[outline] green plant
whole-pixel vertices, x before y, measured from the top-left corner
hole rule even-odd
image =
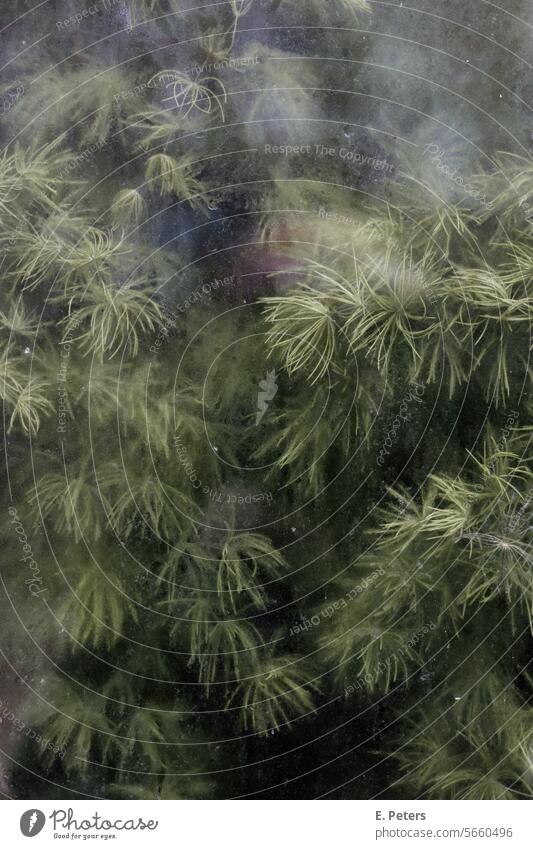
[[[113,223],[115,227],[121,226],[124,227],[135,224],[143,220],[146,213],[146,204],[140,192],[136,189],[122,189],[115,197],[111,209]]]
[[[14,235],[19,260],[13,273],[23,283],[24,288],[31,291],[45,282],[67,294],[75,287],[87,286],[98,281],[109,284],[121,266],[129,249],[125,247],[123,238],[115,240],[113,236],[95,227],[88,227],[83,219],[63,215],[57,218],[51,217],[40,223],[41,229],[18,230]]]
[[[367,0],[340,0],[339,6],[348,14],[356,15],[359,12],[369,12],[371,8]],[[324,13],[324,8],[317,0],[313,0],[313,6],[318,13]],[[278,0],[278,6],[288,5],[287,0]]]
[[[267,662],[257,677],[241,683],[227,702],[226,709],[237,706],[242,716],[244,728],[251,728],[257,733],[265,736],[289,724],[299,716],[305,716],[314,711],[313,693],[318,692],[318,687],[307,679],[304,668],[297,658],[289,656],[268,657]]]
[[[102,513],[102,508],[106,513],[109,508],[86,464],[82,462],[74,472],[71,468],[68,473],[50,472],[39,479],[30,494],[29,500],[33,507],[35,518],[39,516],[52,521],[54,527],[58,533],[66,533],[73,536],[77,543],[87,534],[98,541],[105,523]]]
[[[76,587],[72,589],[72,595],[66,600],[59,614],[60,620],[67,626],[72,643],[72,650],[78,650],[80,644],[95,647],[104,645],[109,651],[122,635],[126,605],[131,620],[137,622],[137,613],[133,604],[125,600],[124,591],[116,577],[104,584],[103,577],[99,570],[91,566],[85,572]]]
[[[143,538],[151,534],[164,539],[170,539],[176,532],[186,528],[198,515],[198,508],[194,501],[179,487],[141,475],[125,476],[124,471],[109,467],[101,476],[100,483],[109,507],[109,521],[120,536],[126,539],[137,533]]]
[[[163,83],[170,89],[173,101],[178,113],[186,117],[194,110],[206,114],[210,114],[218,110],[222,121],[224,121],[224,105],[227,99],[226,91],[223,84],[218,78],[211,76],[200,77],[194,80],[185,74],[177,70],[162,70],[152,79]]]
[[[53,410],[53,406],[48,397],[47,389],[48,383],[35,375],[27,375],[27,364],[9,357],[8,352],[4,351],[0,359],[0,396],[10,412],[8,427],[8,434],[12,431],[17,421],[26,434],[35,434],[39,429],[42,417],[49,415]]]
[[[52,212],[58,209],[56,197],[61,183],[61,177],[57,175],[57,170],[69,158],[65,152],[59,151],[57,142],[52,142],[37,150],[35,146],[27,148],[17,144],[11,154],[6,146],[0,160],[0,209],[4,217],[2,228],[8,231],[24,221],[28,207],[34,204],[41,212]]]
[[[208,694],[212,685],[218,680],[227,686],[233,684],[251,673],[258,660],[258,651],[262,644],[262,639],[256,627],[245,622],[227,621],[222,620],[211,624],[206,628],[205,635],[197,645],[191,643],[191,659],[198,663],[199,671],[199,680],[203,683]]]
[[[146,180],[159,188],[160,194],[173,194],[181,200],[187,200],[193,207],[202,206],[205,188],[195,175],[197,171],[191,167],[191,162],[186,156],[179,162],[173,157],[166,154],[154,154],[149,159],[146,166]]]
[[[222,609],[230,608],[237,613],[236,598],[244,593],[255,607],[260,609],[265,607],[264,591],[261,584],[256,583],[262,578],[277,578],[281,570],[286,564],[283,557],[271,544],[269,539],[258,534],[233,534],[228,536],[224,543],[216,569],[217,573],[217,591]]]
[[[490,703],[486,703],[473,722],[460,721],[459,705],[446,707],[442,716],[421,710],[411,726],[413,734],[412,742],[398,755],[401,765],[406,774],[406,781],[418,792],[422,792],[431,798],[496,800],[505,799],[516,799],[517,793],[529,797],[532,789],[528,766],[528,755],[531,745],[531,736],[528,726],[530,711],[517,705],[516,694],[511,693],[507,696],[498,696],[506,700],[506,717],[501,724],[492,724],[497,717]]]
[[[491,78],[482,54],[483,92],[472,91],[480,76],[456,73],[473,33],[459,8],[448,53],[422,50],[413,14],[364,0],[198,4],[177,0],[133,0],[80,16],[69,0],[37,5],[21,0],[9,18],[6,60],[0,83],[4,146],[0,159],[0,395],[4,406],[7,518],[2,529],[6,677],[2,717],[18,714],[16,724],[0,723],[0,792],[10,798],[176,798],[284,797],[487,799],[532,799],[531,677],[527,673],[533,624],[531,521],[533,486],[530,363],[533,177],[517,97],[507,98],[512,62]],[[511,43],[522,44],[518,17],[506,16]],[[436,78],[447,120],[434,109]],[[502,133],[516,146],[499,154]],[[441,19],[427,14],[427,35]],[[372,10],[374,26],[360,28]]]
[[[327,371],[332,362],[335,351],[335,332],[334,323],[327,306],[319,300],[311,289],[303,286],[298,293],[294,293],[290,298],[271,298],[266,301],[266,320],[272,327],[267,337],[267,344],[280,352],[289,376],[303,368],[308,371],[311,383],[321,379]]]
[[[231,32],[230,44],[229,45],[228,50],[232,49],[234,45],[240,18],[246,15],[250,10],[255,0],[230,0],[230,5],[234,20]]]
[[[163,326],[163,318],[159,304],[149,298],[152,288],[146,280],[138,280],[128,285],[114,286],[94,277],[88,285],[72,286],[69,291],[69,312],[63,322],[68,331],[74,317],[76,325],[84,332],[78,331],[73,341],[78,342],[83,352],[97,357],[102,361],[104,357],[111,358],[122,352],[135,357],[139,350],[139,343],[141,334],[153,333]],[[69,332],[68,343],[72,340]]]
[[[102,756],[108,748],[114,726],[104,712],[104,704],[102,698],[95,693],[88,694],[75,689],[67,690],[61,687],[59,679],[54,679],[51,688],[51,701],[42,701],[35,706],[35,722],[43,731],[42,751],[44,759],[50,763],[57,759],[59,754],[63,754],[63,765],[67,774],[76,773],[87,774],[91,756]],[[48,747],[49,740],[53,744],[54,750]]]

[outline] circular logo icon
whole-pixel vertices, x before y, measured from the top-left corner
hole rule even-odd
[[[41,810],[35,809],[30,809],[23,813],[20,819],[20,828],[23,835],[27,837],[33,837],[40,833],[44,826],[46,819],[45,815]]]

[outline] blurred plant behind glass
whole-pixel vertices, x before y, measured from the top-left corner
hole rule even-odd
[[[1,793],[21,798],[311,798],[530,798],[533,792],[530,654],[533,610],[531,533],[530,366],[533,170],[520,142],[524,116],[501,102],[500,85],[472,80],[466,62],[478,54],[486,75],[501,68],[487,43],[452,30],[462,70],[438,66],[435,77],[455,81],[465,97],[436,96],[427,55],[363,34],[372,26],[438,47],[443,36],[422,13],[409,24],[399,11],[356,0],[333,3],[242,0],[195,8],[179,0],[104,0],[85,7],[63,0],[40,6],[22,2],[6,14],[1,111],[0,204],[0,354],[6,454],[2,576],[5,616],[1,697]],[[506,57],[506,84],[512,87],[521,69]],[[509,45],[522,44],[518,24],[508,30]],[[468,116],[463,101],[480,94]],[[430,76],[412,78],[420,62]]]

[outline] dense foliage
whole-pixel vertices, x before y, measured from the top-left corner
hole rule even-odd
[[[530,355],[533,230],[527,213],[533,193],[533,164],[526,152],[454,148],[426,133],[413,147],[391,111],[378,129],[353,97],[359,81],[351,61],[366,56],[365,32],[379,26],[380,5],[358,0],[306,3],[306,32],[294,2],[237,0],[191,10],[182,0],[102,0],[85,9],[57,0],[42,7],[19,1],[6,29],[0,174],[0,353],[6,453],[3,580],[5,684],[1,703],[32,735],[3,720],[4,791],[7,796],[158,798],[339,797],[525,798],[533,795],[532,687],[528,672],[533,616]],[[27,52],[21,48],[45,31],[53,34]]]

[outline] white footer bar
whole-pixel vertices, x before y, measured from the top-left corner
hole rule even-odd
[[[466,802],[362,801],[84,801],[47,800],[27,802],[17,800],[4,802],[0,807],[1,843],[7,847],[31,845],[35,848],[77,844],[102,846],[135,847],[207,849],[291,849],[298,846],[310,849],[365,849],[369,847],[462,847],[469,849],[497,847],[527,849],[533,848],[532,801]]]

